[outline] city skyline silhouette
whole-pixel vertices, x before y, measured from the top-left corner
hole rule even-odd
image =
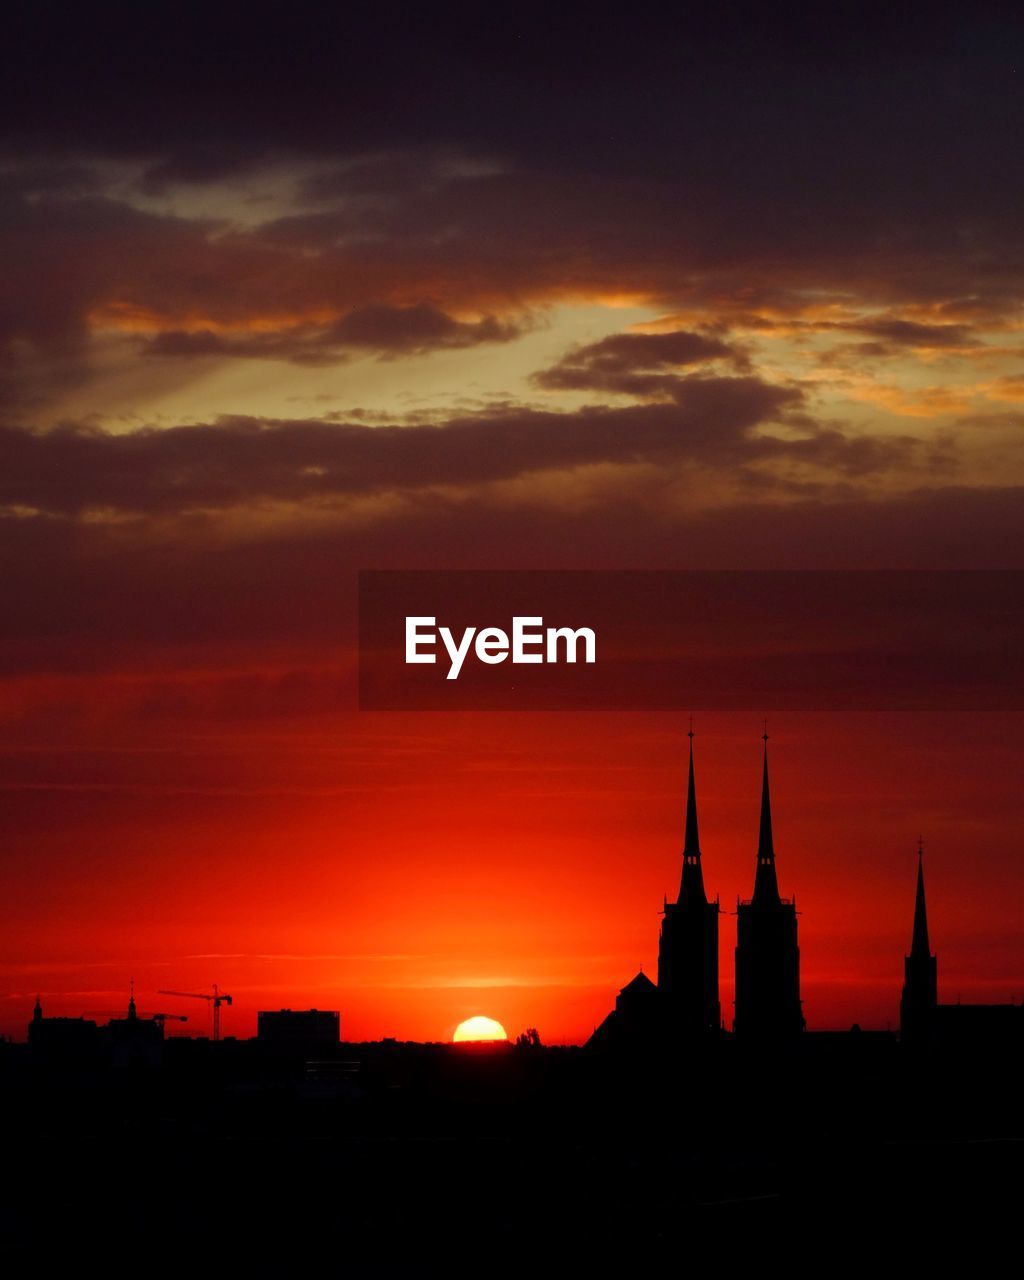
[[[577,1256],[600,1247],[653,1263],[675,1250],[674,1234],[717,1220],[741,1227],[735,1253],[744,1258],[750,1238],[802,1224],[806,1239],[825,1243],[870,1208],[873,1230],[930,1258],[932,1235],[918,1241],[906,1221],[938,1207],[952,1224],[943,1241],[967,1242],[986,1213],[1009,1211],[1024,1120],[1017,1083],[1024,1056],[1024,1005],[944,1003],[938,979],[941,944],[930,931],[921,839],[912,905],[908,876],[902,955],[891,956],[894,983],[902,960],[901,1026],[896,1030],[806,1028],[801,1014],[795,908],[785,853],[777,864],[775,820],[785,809],[771,793],[766,729],[750,899],[738,900],[737,995],[735,1030],[726,1030],[719,1000],[717,950],[720,903],[705,887],[707,824],[699,822],[694,737],[690,728],[676,899],[663,905],[656,984],[642,970],[620,989],[609,1014],[583,1047],[551,1044],[532,1026],[500,1043],[416,1042],[395,1037],[358,1041],[346,1035],[345,1008],[261,1008],[256,1036],[164,1035],[167,1020],[186,1015],[140,1010],[133,981],[123,1017],[50,1016],[37,995],[24,1044],[0,1040],[0,1119],[22,1180],[0,1225],[14,1234],[39,1230],[45,1212],[34,1199],[34,1184],[58,1168],[72,1181],[55,1192],[61,1220],[84,1232],[112,1187],[126,1197],[141,1186],[122,1239],[150,1239],[163,1218],[213,1195],[230,1219],[259,1225],[236,1249],[291,1253],[311,1223],[342,1226],[347,1254],[374,1273],[382,1267],[381,1240],[400,1223],[403,1233],[387,1258],[403,1267],[440,1250],[456,1216],[473,1250],[484,1249],[511,1219],[532,1248],[550,1240],[571,1243]],[[169,988],[163,995],[177,1009],[198,1000],[233,1011],[235,998],[215,987],[207,993]],[[215,1254],[222,1221],[206,1217],[195,1234]],[[83,1179],[82,1160],[102,1173]]]
[[[689,727],[679,897],[663,902],[656,984],[640,972],[619,994],[641,1019],[645,1008],[659,1031],[684,1044],[733,1032],[750,1041],[785,1041],[807,1030],[801,995],[796,897],[781,896],[776,862],[769,774],[767,723],[764,728],[759,820],[752,894],[748,899],[736,898],[735,997],[732,1017],[723,1014],[719,988],[721,895],[710,901],[705,885],[699,823],[694,751],[693,717]],[[1017,1007],[1013,1000],[990,1004],[939,1003],[936,960],[929,943],[924,877],[923,837],[917,837],[917,874],[911,945],[905,960],[899,1007],[900,1040],[910,1043],[927,1043],[940,1025],[953,1035],[952,1008],[975,1011],[958,1015],[964,1027],[972,1017],[975,1031],[984,1020],[986,1007],[1000,1010],[1008,1028],[1013,1022],[1004,1011]],[[210,993],[164,989],[157,992],[178,1009],[181,1000],[204,1000],[210,1008],[212,1041],[220,1040],[221,1005],[232,1006],[236,1000],[213,983]],[[62,1026],[69,1033],[81,1033],[84,1023],[95,1028],[88,1015],[44,1017],[38,991],[28,1032],[40,1035],[44,1021],[56,1035]],[[126,1016],[110,1015],[112,1028],[139,1022],[132,977]],[[588,1043],[599,1044],[615,1033],[615,1015],[598,1026]],[[188,1015],[158,1013],[150,1016],[163,1040],[166,1020],[187,1023]],[[279,1015],[267,1009],[258,1016],[269,1020]],[[198,1034],[192,1027],[177,1034],[186,1037]],[[435,1035],[429,1041],[450,1039]],[[650,1029],[640,1037],[651,1039]]]
[[[1024,992],[1024,231],[1023,9],[999,0],[964,5],[749,3],[633,7],[183,0],[11,0],[0,11],[0,1133],[9,1185],[0,1199],[1,1256],[61,1271],[203,1269],[290,1275],[330,1266],[356,1278],[609,1272],[630,1277],[826,1264],[1001,1267],[1018,1213]],[[439,658],[469,636],[463,664],[406,662],[409,619]]]

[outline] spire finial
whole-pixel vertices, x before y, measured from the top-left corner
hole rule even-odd
[[[919,836],[918,843],[918,864],[914,919],[911,955],[930,955],[929,946],[926,905],[923,871],[923,839]]]
[[[762,737],[762,739],[766,745],[769,738],[767,727],[767,717],[764,720],[764,731]]]
[[[759,903],[777,903],[779,898],[773,841],[767,754],[767,721],[765,720],[763,739],[764,745],[760,823],[754,893],[752,900]]]
[[[702,877],[695,782],[693,741],[694,733],[691,715],[689,733],[689,752],[682,878],[678,902],[706,902],[706,895]]]

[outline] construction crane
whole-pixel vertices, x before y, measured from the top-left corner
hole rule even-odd
[[[213,994],[201,993],[192,993],[170,990],[160,990],[159,994],[174,996],[184,998],[193,998],[205,1000],[212,1005],[213,1013],[213,1042],[218,1042],[220,1038],[220,1008],[222,1004],[233,1005],[233,997],[220,992],[218,985],[213,983]]]
[[[174,1015],[166,1013],[155,1013],[150,1016],[151,1020],[160,1024],[163,1029],[167,1021],[175,1021],[183,1023],[188,1021],[188,1015]]]

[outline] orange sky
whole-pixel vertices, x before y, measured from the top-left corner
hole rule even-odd
[[[118,1008],[132,975],[142,1009],[177,1009],[158,989],[202,990],[215,981],[237,998],[224,1030],[251,1035],[259,1007],[340,1008],[346,1037],[448,1038],[456,1023],[477,1012],[498,1018],[512,1033],[535,1024],[546,1041],[580,1040],[610,1008],[616,991],[641,966],[654,973],[661,897],[678,887],[685,736],[679,717],[639,714],[410,716],[362,713],[245,729],[208,725],[200,736],[175,727],[154,741],[108,727],[102,735],[14,759],[22,784],[3,798],[9,878],[3,920],[3,1030],[22,1033],[37,988],[51,1014]],[[931,916],[943,999],[1019,999],[1024,953],[1018,930],[1024,887],[1016,716],[906,714],[786,717],[771,728],[776,835],[782,891],[798,896],[806,1015],[813,1028],[894,1022],[903,951],[908,944],[917,834],[925,835]],[[756,717],[706,714],[695,742],[706,882],[727,913],[751,889],[757,818],[760,745]],[[735,922],[726,914],[721,928],[722,1007],[730,1005]],[[206,1030],[206,1012],[196,1003],[186,1028]]]
[[[675,7],[632,23],[593,7],[583,23],[491,5],[479,23],[443,6],[262,6],[254,1],[165,18],[159,6],[17,6],[0,42],[0,1032],[21,1034],[37,990],[50,1013],[119,1008],[134,976],[142,1007],[163,1012],[156,989],[223,987],[237,997],[225,1028],[247,1035],[260,1007],[316,1004],[340,1009],[346,1036],[443,1037],[474,1012],[555,1040],[585,1037],[640,965],[654,972],[660,900],[678,881],[685,725],[669,714],[465,715],[357,714],[353,663],[357,572],[364,569],[1024,569],[1024,170],[1020,165],[1020,19],[1004,6],[818,14],[775,5]],[[916,836],[923,833],[943,997],[1024,997],[1019,715],[838,715],[772,716],[780,882],[798,897],[807,1021],[813,1027],[892,1021],[910,923]],[[699,711],[698,772],[707,882],[728,907],[752,882],[762,706],[743,716]],[[969,617],[999,683],[1018,662],[998,613]],[[722,920],[723,1008],[730,1008],[732,921]],[[950,653],[943,622],[933,634],[939,669]],[[903,687],[897,662],[878,681]]]

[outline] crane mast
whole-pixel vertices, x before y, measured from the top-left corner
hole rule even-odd
[[[213,986],[213,994],[177,991],[173,990],[162,990],[158,993],[181,998],[191,998],[204,1000],[212,1006],[213,1016],[213,1039],[216,1044],[220,1038],[220,1009],[222,1004],[233,1005],[233,1000],[232,996],[221,992],[216,982]]]

